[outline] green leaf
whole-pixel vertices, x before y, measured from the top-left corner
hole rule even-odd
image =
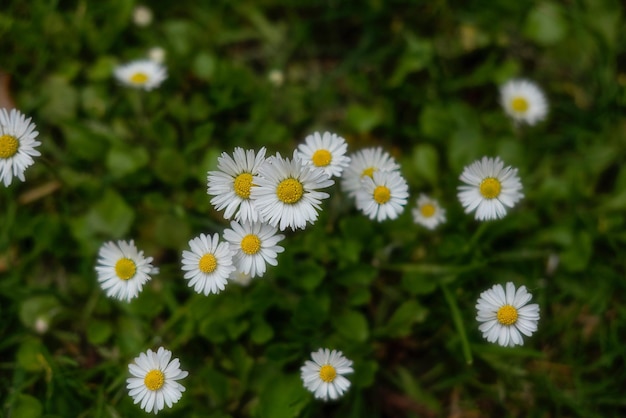
[[[26,338],[20,345],[17,351],[16,359],[19,366],[29,371],[39,371],[43,369],[48,365],[43,354],[44,347],[39,339],[31,338]]]
[[[359,133],[368,133],[382,122],[383,118],[383,110],[375,107],[369,108],[359,105],[353,104],[348,107],[346,117],[347,124]]]
[[[200,52],[194,59],[192,65],[192,70],[198,78],[206,81],[210,81],[213,77],[215,73],[216,67],[216,60],[214,56],[209,54],[205,52]]]
[[[423,322],[428,314],[428,310],[424,307],[414,300],[408,300],[399,306],[386,324],[382,332],[385,335],[390,336],[395,338],[400,337],[405,337],[411,333],[413,325],[417,322]]]
[[[344,312],[333,319],[333,325],[339,334],[351,341],[362,342],[367,340],[369,333],[369,328],[367,320],[364,315],[357,311],[351,310]]]
[[[30,395],[24,394],[18,394],[12,404],[10,410],[9,415],[13,418],[38,418],[42,416],[43,412],[43,408],[39,400],[34,397]]]
[[[140,146],[125,146],[119,145],[111,148],[107,154],[106,161],[106,165],[109,170],[115,177],[120,178],[132,173],[145,166],[149,160],[149,156],[147,150]]]
[[[112,238],[121,238],[128,232],[135,216],[133,209],[129,206],[119,194],[112,189],[106,189],[102,197],[85,216],[85,227],[94,233],[101,233]]]
[[[49,324],[52,318],[58,314],[61,311],[62,307],[57,298],[51,295],[43,295],[41,296],[35,296],[25,300],[21,305],[20,310],[20,318],[23,324],[29,328],[36,329],[38,321],[43,321],[47,324]]]
[[[99,345],[105,343],[110,337],[113,333],[113,328],[109,321],[104,321],[91,319],[87,327],[87,338],[90,343],[95,345]]]
[[[560,5],[550,2],[541,2],[534,7],[528,15],[524,27],[524,34],[530,39],[544,46],[550,46],[564,39],[568,30],[568,26],[567,22],[563,16],[563,11]]]
[[[298,374],[295,373],[287,375],[277,375],[272,377],[271,384],[265,384],[259,398],[259,412],[257,416],[270,418],[292,418],[299,417],[301,412],[311,399],[303,388],[302,383]]]
[[[157,154],[154,166],[154,172],[157,177],[167,184],[178,185],[184,181],[187,175],[188,163],[183,155],[178,150],[171,148],[165,148],[159,150]]]
[[[439,175],[438,171],[439,161],[437,150],[432,145],[426,144],[420,144],[414,148],[412,156],[412,162],[413,166],[412,168],[418,176],[425,178],[430,184],[435,185],[439,182]]]

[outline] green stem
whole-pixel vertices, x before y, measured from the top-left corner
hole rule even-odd
[[[445,284],[441,284],[440,286],[451,311],[453,321],[457,329],[457,331],[461,339],[461,343],[465,360],[468,365],[471,365],[473,362],[472,354],[461,315],[455,298],[449,290]]]

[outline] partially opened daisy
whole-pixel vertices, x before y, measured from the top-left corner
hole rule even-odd
[[[325,132],[322,134],[316,132],[305,137],[305,142],[298,146],[298,155],[302,160],[304,164],[311,165],[321,169],[330,177],[340,177],[344,168],[348,166],[350,159],[346,154],[347,150],[347,146],[345,139],[333,133]]]
[[[325,348],[311,353],[311,357],[313,361],[307,360],[301,368],[301,378],[306,389],[313,393],[316,398],[326,401],[330,399],[334,400],[340,398],[347,391],[350,386],[350,381],[344,375],[348,374],[353,372],[352,365],[352,361],[343,356],[342,351],[332,350]]]
[[[138,296],[142,289],[144,284],[151,279],[150,275],[159,273],[159,269],[151,265],[153,257],[144,257],[143,251],[139,251],[132,240],[128,242],[120,240],[116,243],[112,242],[106,242],[100,248],[99,252],[98,265],[95,267],[101,287],[106,291],[107,296],[122,300],[129,301]]]
[[[196,292],[201,293],[207,296],[211,293],[216,294],[223,290],[231,273],[236,269],[233,263],[234,252],[228,242],[219,242],[219,234],[215,233],[212,237],[204,234],[201,234],[197,237],[189,241],[190,251],[184,250],[182,256],[182,270],[185,271],[184,278],[188,280],[189,287],[193,287]]]
[[[224,239],[228,241],[235,252],[233,261],[237,270],[244,274],[249,274],[251,278],[263,276],[266,270],[266,264],[277,266],[277,254],[285,251],[282,246],[277,245],[280,241],[284,239],[284,235],[279,234],[276,227],[260,222],[256,222],[252,223],[248,222],[239,223],[231,220],[230,229],[225,229],[223,234]]]
[[[167,78],[167,72],[165,67],[161,64],[148,59],[143,59],[130,62],[119,66],[114,69],[114,75],[118,80],[127,86],[148,91],[160,86],[163,81]]]
[[[253,185],[253,179],[258,173],[265,160],[266,148],[261,148],[257,153],[253,150],[245,150],[240,147],[236,147],[232,157],[224,151],[218,159],[217,171],[208,172],[207,181],[208,185],[207,193],[213,197],[210,201],[217,211],[225,209],[224,219],[234,219],[241,222],[262,220],[255,206],[255,202],[250,198]]]
[[[180,400],[185,389],[178,381],[188,376],[188,372],[181,370],[178,358],[172,359],[172,352],[160,346],[155,354],[151,349],[135,358],[134,363],[128,364],[129,372],[133,377],[127,379],[127,387],[129,394],[133,399],[134,404],[140,403],[141,408],[148,413],[152,412],[156,414],[166,406],[171,407]]]
[[[521,183],[517,174],[518,170],[509,166],[505,167],[499,157],[494,158],[484,157],[464,168],[459,180],[466,184],[458,187],[458,196],[466,214],[476,210],[475,219],[480,220],[490,220],[502,218],[506,215],[506,207],[513,207],[523,196]]]
[[[527,304],[533,298],[524,285],[516,289],[513,283],[508,282],[505,290],[500,283],[481,293],[476,305],[477,313],[477,321],[481,322],[479,329],[488,342],[496,342],[500,345],[512,347],[516,345],[524,345],[522,334],[530,337],[537,329],[537,324],[540,317],[539,313],[540,309],[537,304]]]
[[[371,178],[367,175],[362,181],[362,185],[356,194],[356,207],[371,219],[375,219],[379,222],[388,219],[396,219],[403,211],[409,197],[408,188],[408,184],[398,171],[392,171],[386,172],[380,171],[376,171]]]
[[[27,118],[22,113],[15,109],[8,110],[3,108],[0,111],[0,178],[5,186],[9,186],[15,176],[22,181],[25,181],[24,173],[26,169],[34,163],[33,157],[41,155],[35,148],[42,143],[34,140],[38,135],[35,125],[31,122],[31,118]]]
[[[342,189],[350,196],[354,197],[362,185],[362,180],[367,177],[372,178],[374,172],[382,171],[380,172],[398,171],[400,167],[392,156],[380,147],[375,148],[368,148],[360,150],[351,155],[351,159],[350,163],[343,174],[341,182]]]
[[[506,113],[514,120],[518,122],[523,122],[532,125],[542,120],[546,117],[548,110],[548,105],[544,94],[540,88],[534,83],[530,81],[522,79],[515,79],[507,82],[500,87],[500,101]]]
[[[289,227],[293,230],[305,228],[307,223],[313,224],[317,219],[322,199],[328,198],[330,194],[317,190],[331,186],[335,183],[323,171],[311,166],[305,165],[297,156],[297,151],[294,151],[292,159],[284,158],[279,154],[269,158],[266,163],[259,168],[259,175],[254,177],[254,182],[257,186],[252,189],[251,198],[255,201],[255,205],[263,219],[272,226],[278,227],[281,231]]]
[[[424,194],[420,193],[416,202],[416,207],[412,208],[412,213],[414,222],[425,227],[426,228],[431,230],[435,229],[438,225],[446,221],[445,210],[441,208],[437,200],[431,198]]]

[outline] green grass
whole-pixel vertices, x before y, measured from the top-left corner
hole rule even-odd
[[[191,374],[181,382],[187,390],[178,404],[159,413],[166,416],[217,417],[614,417],[625,416],[626,354],[622,344],[626,325],[625,293],[626,97],[624,10],[620,2],[608,0],[514,2],[382,1],[181,1],[151,5],[155,20],[144,29],[132,24],[132,1],[12,1],[0,10],[0,71],[9,76],[8,98],[37,125],[42,155],[26,173],[26,182],[0,188],[0,409],[7,418],[147,416],[126,393],[127,364],[147,348],[168,347]],[[217,156],[238,146],[288,154],[314,130],[333,130],[347,139],[350,152],[380,144],[398,160],[411,191],[410,203],[398,220],[375,223],[359,213],[338,185],[331,187],[318,222],[302,231],[288,232],[276,267],[246,288],[231,284],[220,295],[196,295],[183,280],[179,259],[189,240],[201,233],[221,233],[228,223],[210,206],[205,173],[216,168]],[[464,213],[455,193],[463,167],[484,155],[497,156],[518,169],[526,197],[502,220],[480,223]],[[541,308],[540,329],[519,348],[503,348],[483,341],[475,319],[478,294],[494,284],[509,282],[526,285]],[[130,304],[107,298],[97,283],[94,267],[101,243],[119,239],[134,239],[162,270]],[[339,402],[319,403],[300,385],[299,366],[319,347],[337,348],[355,363],[349,392]],[[513,125],[498,104],[498,86],[514,76],[533,79],[545,90],[551,107],[547,120],[531,127]],[[169,77],[160,88],[148,93],[128,90],[111,77],[115,65],[144,56],[155,45],[165,49]],[[413,224],[410,211],[419,192],[433,194],[447,210],[447,223],[432,232]],[[274,69],[284,77],[281,84],[269,80]]]

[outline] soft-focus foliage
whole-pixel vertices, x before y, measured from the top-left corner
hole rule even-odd
[[[193,417],[528,417],[605,417],[626,415],[626,353],[623,342],[626,325],[624,248],[626,243],[626,41],[623,3],[616,0],[525,1],[240,0],[153,2],[153,21],[145,27],[133,24],[133,1],[7,0],[0,11],[0,107],[16,107],[38,126],[41,155],[26,172],[26,181],[0,188],[0,412],[13,418],[147,416],[127,393],[128,364],[142,352],[162,346],[172,351],[188,374],[182,399],[161,415]],[[301,231],[286,230],[277,265],[245,287],[231,282],[221,294],[199,295],[187,286],[181,267],[181,255],[195,235],[221,233],[230,224],[208,202],[206,172],[216,169],[218,156],[239,146],[289,156],[306,136],[317,130],[335,132],[347,139],[349,154],[365,147],[381,146],[395,157],[409,186],[409,203],[399,218],[378,223],[359,213],[336,181],[316,223]],[[542,310],[537,332],[516,349],[486,343],[477,327],[475,303],[481,291],[509,281],[527,287]],[[497,156],[518,170],[525,197],[500,220],[481,223],[464,213],[456,195],[462,168],[483,156]],[[130,304],[107,298],[99,286],[94,268],[102,242],[133,239],[161,271]],[[337,402],[320,403],[302,386],[299,369],[312,352],[324,347],[340,350],[353,361],[350,390]],[[499,104],[499,86],[511,78],[530,78],[544,90],[550,107],[546,120],[531,126],[513,123]],[[168,78],[151,92],[129,89],[112,77],[116,65],[147,57],[153,47],[163,47]],[[447,221],[432,231],[413,223],[411,211],[420,192],[435,198],[446,211]]]

